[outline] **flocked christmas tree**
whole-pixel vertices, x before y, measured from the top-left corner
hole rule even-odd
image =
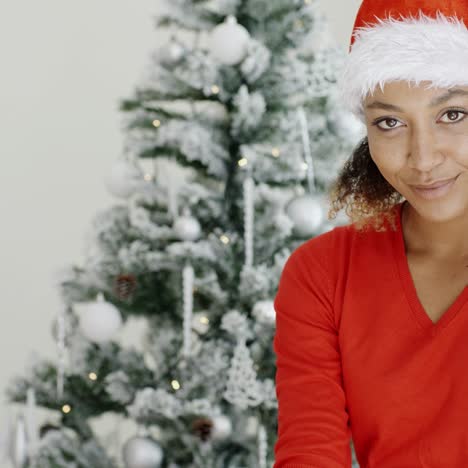
[[[17,418],[3,443],[15,467],[54,468],[246,467],[265,468],[274,464],[273,448],[277,435],[277,404],[275,390],[275,357],[272,347],[275,325],[273,301],[284,262],[296,246],[346,220],[328,221],[326,192],[362,132],[360,124],[338,106],[336,84],[345,53],[331,41],[323,13],[315,0],[170,0],[157,19],[157,28],[169,28],[168,42],[155,50],[142,79],[131,97],[121,101],[125,147],[107,179],[107,188],[121,200],[107,210],[97,214],[88,235],[84,263],[65,268],[58,281],[63,307],[53,328],[59,354],[55,362],[38,359],[24,377],[17,378],[9,387],[10,400],[27,403],[23,415]],[[93,428],[92,420],[110,412],[135,422],[136,432],[113,450]],[[140,347],[123,346],[116,336],[135,316],[145,321]],[[36,405],[51,409],[56,419],[38,422],[33,415]]]

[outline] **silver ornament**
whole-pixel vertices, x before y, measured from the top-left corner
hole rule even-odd
[[[355,143],[362,139],[366,134],[366,126],[353,114],[351,112],[345,113],[340,109],[332,111],[328,117],[333,131],[342,139]]]
[[[212,418],[213,425],[211,435],[212,438],[216,440],[221,440],[226,438],[231,435],[232,431],[232,425],[231,421],[227,416],[223,415],[217,415]]]
[[[199,223],[197,219],[191,216],[190,211],[186,208],[185,208],[182,215],[176,219],[174,223],[173,228],[178,238],[185,241],[194,241],[199,238],[201,232],[201,228]]]
[[[109,192],[114,196],[125,199],[130,197],[135,191],[139,182],[143,181],[143,174],[140,168],[135,164],[125,159],[117,160],[112,167],[110,173],[105,180],[105,184]]]
[[[239,63],[245,58],[250,38],[249,32],[241,25],[237,23],[237,19],[233,16],[229,15],[224,22],[216,26],[212,31],[210,37],[210,50],[213,57],[221,63],[225,65],[234,65]]]
[[[181,60],[184,55],[185,51],[184,47],[179,43],[175,42],[171,44],[170,44],[168,49],[169,55],[172,60],[172,61],[177,62]]]
[[[183,44],[178,41],[175,37],[171,37],[169,42],[166,46],[161,52],[161,58],[163,62],[168,65],[174,65],[180,62],[186,53],[186,49]]]
[[[252,314],[259,322],[269,324],[275,323],[276,314],[273,301],[269,300],[264,300],[262,301],[258,301],[254,306],[252,310]]]
[[[123,447],[123,458],[126,468],[160,468],[163,458],[163,451],[160,445],[156,441],[149,437],[139,436],[135,436],[126,442]]]
[[[118,330],[122,324],[122,320],[120,312],[114,305],[104,300],[102,293],[99,293],[96,301],[90,302],[76,303],[74,307],[79,316],[79,320],[80,328],[86,338],[94,342],[101,343],[110,340]]]
[[[318,195],[310,194],[306,194],[292,199],[286,206],[286,213],[294,224],[294,229],[299,236],[306,237],[315,233],[323,222],[324,216],[321,199]]]

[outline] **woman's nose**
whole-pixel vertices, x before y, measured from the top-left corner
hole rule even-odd
[[[408,164],[413,168],[424,173],[430,171],[433,167],[438,165],[442,161],[443,157],[438,148],[435,136],[433,131],[425,129],[414,129],[410,137],[411,138],[408,159]]]

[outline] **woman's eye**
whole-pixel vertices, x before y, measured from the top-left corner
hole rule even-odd
[[[447,117],[447,120],[442,120],[442,122],[447,123],[456,123],[460,122],[464,120],[468,114],[468,112],[463,111],[454,109],[448,111],[443,115]],[[399,120],[392,118],[384,118],[374,122],[373,125],[377,126],[380,130],[385,131],[390,131],[396,128],[399,128],[398,124]],[[464,118],[459,118],[461,114]],[[381,124],[385,124],[384,126]]]
[[[468,115],[467,113],[460,110],[449,110],[443,115],[448,117],[448,121],[443,121],[446,123],[452,123],[461,122],[465,117],[461,119],[458,119],[458,118],[460,114],[464,116]]]
[[[396,125],[398,122],[398,120],[391,118],[387,118],[376,121],[372,124],[375,125],[380,129],[384,131],[393,130],[391,129],[398,128]],[[384,127],[379,124],[386,123],[387,127]]]

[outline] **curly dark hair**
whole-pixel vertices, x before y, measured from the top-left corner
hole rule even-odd
[[[394,206],[405,199],[382,175],[371,156],[367,135],[355,147],[350,157],[341,169],[337,178],[333,183],[328,191],[328,195],[331,207],[328,213],[328,219],[334,219],[339,211],[344,208],[347,214],[358,230],[363,230],[372,227],[377,231],[386,231],[384,220],[388,220],[393,230],[396,230]]]

